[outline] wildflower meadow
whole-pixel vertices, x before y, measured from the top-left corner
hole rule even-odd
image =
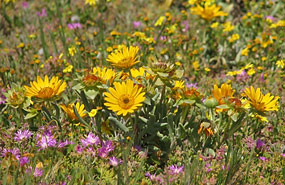
[[[157,185],[184,184],[191,185],[238,184],[284,185],[285,181],[285,55],[285,0],[34,0],[0,0],[0,185],[28,185],[32,184],[49,185],[98,184]]]

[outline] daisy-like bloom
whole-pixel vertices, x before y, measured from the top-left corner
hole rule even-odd
[[[61,105],[60,106],[68,116],[71,120],[76,120],[77,122],[78,118],[76,115],[75,115],[73,107],[74,103],[73,103],[71,104],[70,104],[67,106],[63,104]],[[84,109],[85,107],[83,103],[81,106],[79,102],[77,102],[75,106],[78,113],[82,118],[86,116],[87,114],[85,113],[85,109]]]
[[[283,69],[285,67],[285,63],[284,60],[278,60],[276,63],[277,67]]]
[[[83,146],[86,147],[90,145],[97,145],[101,143],[100,138],[92,133],[93,132],[90,132],[87,137],[86,139],[82,139],[80,140]]]
[[[112,83],[116,75],[116,72],[112,69],[108,69],[104,67],[102,70],[100,67],[94,67],[93,70],[92,74],[96,75],[99,79],[100,82],[106,84],[108,80],[110,84],[111,83]]]
[[[107,60],[108,61],[112,63],[112,65],[116,66],[118,68],[122,69],[126,69],[134,65],[139,62],[137,54],[139,50],[139,47],[137,46],[133,47],[133,46],[128,47],[124,45],[122,47],[108,55]]]
[[[14,139],[19,142],[19,141],[23,141],[22,140],[30,138],[32,135],[32,134],[29,130],[25,130],[21,131],[23,130],[18,130],[16,134],[15,132],[15,136]]]
[[[185,87],[184,83],[186,83],[182,80],[180,81],[175,81],[175,87],[174,85],[173,90],[182,89],[186,88]]]
[[[218,101],[219,105],[225,104],[226,103],[225,100],[227,100],[231,98],[233,98],[233,93],[234,95],[235,90],[232,89],[231,85],[225,84],[225,83],[221,85],[221,89],[220,87],[219,89],[217,85],[214,85],[214,89],[212,90],[212,94],[214,98]],[[224,109],[217,109],[217,111],[221,111]]]
[[[139,77],[143,77],[145,73],[145,69],[142,67],[138,68],[140,69],[134,69],[134,68],[130,70],[131,74],[132,77],[135,78]]]
[[[226,12],[220,11],[221,7],[220,6],[216,6],[216,4],[214,4],[210,6],[207,4],[205,4],[205,7],[203,7],[199,5],[195,6],[197,7],[192,7],[191,9],[191,13],[194,14],[198,15],[204,19],[208,21],[210,21],[216,17],[225,16],[229,15]]]
[[[171,165],[169,168],[170,172],[171,175],[175,175],[182,174],[184,169],[184,166],[183,165],[179,167],[180,166],[175,165]]]
[[[37,140],[36,144],[39,148],[40,146],[40,150],[45,149],[49,147],[55,147],[57,142],[54,136],[50,133],[45,133],[47,134],[37,134],[36,139]]]
[[[30,98],[33,97],[40,98],[38,99],[48,100],[52,98],[60,96],[61,94],[65,89],[67,85],[64,81],[62,84],[62,81],[57,78],[59,77],[52,77],[50,81],[49,80],[48,76],[46,75],[43,81],[40,76],[37,76],[37,81],[30,82],[31,87],[25,86],[26,92],[26,96]]]
[[[246,88],[244,92],[245,95],[249,98],[249,102],[252,107],[253,107],[258,111],[264,112],[269,111],[278,111],[278,99],[281,97],[277,96],[271,96],[269,92],[265,95],[263,95],[259,87],[255,90],[252,86],[250,88]]]
[[[91,6],[95,6],[98,0],[85,0],[85,4],[87,4]]]
[[[138,107],[142,106],[142,103],[145,99],[144,94],[145,96],[145,93],[140,91],[142,91],[142,87],[139,88],[139,86],[134,84],[132,80],[128,80],[125,82],[120,83],[115,81],[114,86],[115,88],[110,87],[109,90],[110,93],[106,92],[105,95],[105,99],[106,103],[103,104],[108,107],[108,109],[113,111],[117,113],[117,115],[119,115],[123,114],[123,116],[125,116],[129,113],[133,113]]]
[[[200,126],[199,131],[198,129],[198,134],[199,134],[203,131],[206,136],[209,137],[207,136],[212,136],[214,133],[211,128],[210,126],[211,125],[205,122],[203,122]]]

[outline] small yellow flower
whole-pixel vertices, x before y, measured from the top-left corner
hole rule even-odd
[[[246,47],[246,48],[241,51],[241,55],[244,56],[248,56],[249,50],[250,49]]]
[[[193,63],[193,67],[195,71],[199,71],[199,68],[200,66],[198,61],[194,61]]]
[[[223,24],[224,30],[223,28],[223,32],[229,32],[233,30],[234,28],[233,24],[232,26],[230,22],[225,22],[227,23]]]
[[[106,51],[108,52],[112,52],[113,50],[113,48],[111,47],[107,47]]]
[[[76,52],[76,50],[75,46],[71,46],[73,47],[68,48],[69,54],[70,56],[74,56]]]
[[[93,109],[88,113],[89,117],[95,117],[98,111],[98,109]]]
[[[85,4],[87,4],[91,6],[95,6],[98,0],[85,0]]]
[[[185,87],[184,83],[186,82],[182,81],[175,81],[175,87],[174,85],[173,90],[180,89],[184,89]]]
[[[251,76],[257,72],[253,69],[255,68],[252,68],[248,70],[247,73],[250,77]]]
[[[229,42],[231,42],[231,43],[239,39],[240,39],[240,38],[239,34],[234,34],[230,37],[232,38],[229,38]]]
[[[219,22],[214,22],[216,23],[211,24],[211,28],[217,28],[219,24]]]
[[[20,43],[17,47],[18,48],[24,48],[25,46],[25,44],[24,43]]]
[[[72,72],[73,66],[69,64],[63,71],[63,73],[68,73]]]
[[[263,61],[267,60],[267,57],[262,57],[261,60]]]
[[[284,60],[278,60],[276,63],[277,67],[283,69],[285,67],[285,63]]]
[[[161,26],[166,19],[166,17],[164,16],[160,16],[158,20],[156,22],[154,26]]]
[[[210,68],[206,67],[205,66],[205,71],[210,72],[212,70]]]

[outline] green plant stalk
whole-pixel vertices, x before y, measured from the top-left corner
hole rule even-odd
[[[66,43],[66,39],[65,34],[63,29],[62,16],[62,15],[59,9],[60,5],[58,0],[55,0],[56,8],[56,13],[59,20],[60,25],[59,32],[60,37],[64,48],[65,53],[65,57],[68,58],[68,47]]]
[[[39,21],[40,35],[41,43],[43,48],[45,60],[47,60],[49,56],[49,54],[47,48],[45,39],[45,35],[43,31],[43,27],[41,19],[39,17]]]

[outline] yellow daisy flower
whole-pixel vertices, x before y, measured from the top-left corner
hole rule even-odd
[[[219,105],[225,104],[226,103],[225,100],[228,99],[233,98],[233,93],[234,95],[235,90],[232,89],[231,85],[225,84],[225,83],[221,85],[221,89],[220,87],[219,89],[217,85],[214,85],[214,89],[212,90],[212,94],[214,98],[218,101]],[[217,111],[223,111],[223,109],[217,109]]]
[[[140,86],[134,84],[132,80],[128,80],[125,82],[120,83],[115,81],[114,86],[115,88],[110,87],[108,92],[105,93],[105,99],[106,103],[103,104],[108,107],[108,109],[113,111],[117,113],[117,115],[119,115],[123,114],[123,116],[125,116],[129,113],[133,113],[138,107],[142,106],[142,103],[145,99],[144,94],[145,96],[145,93],[140,91],[142,91],[142,87],[138,87]]]
[[[93,74],[100,78],[100,81],[105,84],[106,84],[106,83],[108,79],[109,83],[112,83],[116,75],[116,72],[114,70],[105,68],[105,67],[102,69],[98,67],[94,67],[93,69],[93,73],[91,74]]]
[[[118,68],[125,69],[130,67],[134,65],[140,61],[136,60],[138,59],[138,56],[136,56],[139,50],[139,47],[135,46],[137,47],[130,46],[129,49],[127,46],[123,45],[122,47],[108,55],[107,60],[108,61],[112,63],[112,65],[116,66]]]
[[[130,70],[131,74],[131,75],[133,78],[142,77],[144,76],[145,70],[143,67],[138,68],[140,69],[134,69],[134,68]]]
[[[47,100],[56,97],[60,96],[61,93],[65,90],[66,86],[67,86],[65,82],[61,83],[63,81],[59,80],[58,81],[58,77],[52,77],[50,81],[49,80],[48,76],[46,75],[43,81],[40,76],[37,76],[37,81],[30,82],[31,87],[25,86],[24,86],[26,90],[26,96],[30,98],[32,97],[36,97],[40,99]]]
[[[74,105],[74,103],[73,103],[71,104],[70,104],[67,106],[63,104],[61,105],[60,106],[68,116],[71,120],[75,120],[78,121],[78,117],[75,115],[73,107]],[[83,108],[85,108],[84,104],[80,105],[80,104],[78,101],[75,106],[78,113],[82,118],[86,116],[85,109]]]
[[[209,21],[215,18],[216,17],[225,16],[229,15],[226,12],[220,11],[221,7],[220,6],[216,6],[216,4],[214,4],[210,6],[207,4],[206,3],[205,7],[201,7],[200,5],[195,6],[197,7],[192,7],[191,9],[191,13],[197,15],[198,15],[204,19],[208,21]]]
[[[246,88],[244,92],[245,94],[249,99],[249,103],[257,110],[262,112],[269,111],[278,111],[278,99],[281,97],[277,96],[271,96],[269,92],[265,95],[264,96],[258,87],[256,90],[251,86],[250,88]]]

